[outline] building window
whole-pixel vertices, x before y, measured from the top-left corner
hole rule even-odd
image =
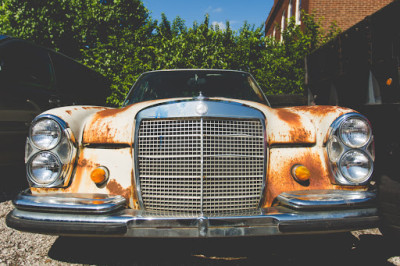
[[[297,25],[301,24],[301,2],[303,1],[299,0],[296,0],[296,7],[295,16],[296,24],[299,24]]]
[[[292,5],[293,0],[289,0],[288,9],[288,19],[290,19],[293,15],[293,3]]]
[[[281,22],[281,33],[280,40],[283,41],[283,33],[285,29],[286,15],[284,10],[282,15]]]

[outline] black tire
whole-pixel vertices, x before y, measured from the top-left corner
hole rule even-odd
[[[400,180],[392,178],[386,175],[382,175],[379,179],[379,207],[382,220],[380,230],[384,235],[386,237],[400,237]]]

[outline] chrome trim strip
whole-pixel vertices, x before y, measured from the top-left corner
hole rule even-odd
[[[246,175],[234,176],[233,175],[227,176],[223,176],[219,175],[218,178],[229,178],[227,177],[236,178],[242,177],[243,178],[256,177],[260,177],[259,175],[245,176]],[[142,177],[153,178],[162,177],[164,176],[158,175],[142,175]],[[175,176],[171,176],[169,177],[180,178],[188,178],[193,176],[176,175]],[[216,177],[214,176],[209,176],[212,177]]]
[[[138,146],[139,141],[139,137],[140,124],[142,119],[140,117],[138,112],[138,116],[134,119],[136,119],[135,124],[134,135],[133,152],[133,165],[134,169],[133,174],[134,172],[134,177],[137,193],[136,193],[138,201],[138,204],[140,209],[144,209],[144,205],[142,196],[140,180],[139,167],[139,161],[138,157],[139,153],[139,144]]]
[[[114,196],[110,196],[106,194],[88,194],[66,193],[57,193],[42,195],[32,195],[29,189],[27,189],[19,194],[15,200],[13,200],[13,205],[18,209],[22,210],[41,211],[63,213],[82,213],[95,214],[108,213],[122,208],[126,206],[126,199],[118,195]]]
[[[204,212],[203,209],[204,190],[204,137],[203,133],[204,135],[203,129],[204,131],[204,122],[202,117],[200,120],[201,127],[200,125],[200,129],[201,134],[200,139],[200,159],[201,169],[200,167],[201,174],[200,178],[201,182],[201,191],[200,198],[201,196],[200,203],[200,212],[203,217]]]
[[[24,231],[44,233],[59,235],[94,235],[99,236],[116,235],[122,237],[169,237],[178,238],[229,237],[281,235],[287,234],[306,233],[323,233],[355,230],[376,227],[379,221],[377,208],[346,209],[342,210],[313,212],[309,211],[299,212],[281,206],[258,210],[260,212],[253,216],[206,217],[184,217],[176,213],[160,216],[140,210],[127,209],[107,214],[96,215],[74,214],[44,213],[15,209],[8,214],[6,221],[9,227]],[[114,229],[119,229],[112,234]]]
[[[201,158],[201,155],[176,155],[172,156],[164,155],[141,155],[141,158]]]
[[[172,156],[164,155],[141,155],[141,158],[202,158],[223,157],[230,157],[251,158],[264,158],[264,156],[260,156],[254,155],[250,156],[244,155],[226,154],[222,154],[218,155],[203,155],[205,156],[197,155],[176,155]],[[203,139],[202,136],[201,139]]]
[[[212,117],[245,119],[245,118],[265,120],[263,113],[255,109],[236,102],[209,100],[194,100],[192,101],[173,101],[150,107],[143,110],[138,113],[136,119],[138,120],[159,118],[157,119],[168,118],[199,117]],[[208,113],[202,116],[196,113],[196,105],[201,102],[207,104],[208,108]]]
[[[285,192],[278,195],[277,200],[283,205],[287,207],[300,210],[321,209],[328,209],[347,208],[351,206],[361,206],[364,204],[371,204],[376,198],[376,193],[369,191],[356,191],[334,190],[312,190],[308,191],[299,191]]]
[[[263,137],[256,136],[244,135],[239,134],[225,135],[215,135],[203,134],[203,136],[208,137],[212,136],[213,137],[217,136],[220,137],[238,137],[249,138],[262,139]],[[143,138],[160,137],[157,135],[149,135],[145,136],[138,136],[138,138]],[[198,134],[189,134],[184,136],[188,137],[200,137],[200,135]],[[182,135],[167,135],[170,137],[179,137]],[[124,145],[126,146],[130,147],[129,146],[129,145]],[[123,145],[125,144],[121,144]]]
[[[153,212],[142,210],[107,208],[106,205],[122,206],[125,201],[119,198],[102,194],[64,194],[59,193],[46,196],[40,196],[31,195],[26,191],[21,193],[21,197],[14,202],[16,209],[9,213],[6,220],[9,227],[24,231],[54,234],[59,235],[115,235],[127,237],[215,237],[260,236],[300,233],[324,233],[340,231],[348,231],[376,227],[379,222],[378,211],[374,202],[374,192],[368,192],[348,191],[344,193],[318,190],[320,191],[299,191],[290,193],[294,197],[311,199],[304,209],[293,209],[283,206],[279,206],[243,212],[228,212],[223,215],[192,215],[179,212]],[[322,197],[326,201],[341,202],[337,195],[342,195],[345,200],[355,196],[360,197],[351,204],[342,203],[329,206],[314,198]],[[104,203],[100,208],[103,212],[91,205],[100,195],[104,198]],[[72,202],[76,205],[71,208],[66,202]],[[89,213],[87,206],[93,207]],[[313,211],[317,206],[319,210]],[[313,209],[311,204],[316,204]],[[75,210],[67,213],[71,209]]]

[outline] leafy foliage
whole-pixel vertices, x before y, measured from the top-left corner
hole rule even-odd
[[[112,93],[107,101],[113,105],[119,105],[133,83],[142,72],[161,69],[189,68],[236,69],[248,71],[253,74],[260,85],[267,94],[287,93],[300,93],[304,87],[304,56],[316,47],[322,44],[339,32],[334,25],[327,33],[322,31],[312,16],[303,14],[301,27],[291,20],[283,33],[283,42],[264,36],[263,27],[255,27],[245,23],[238,32],[231,30],[229,22],[225,23],[225,29],[210,24],[208,14],[200,25],[196,21],[190,29],[180,17],[176,17],[171,23],[163,13],[160,22],[152,20],[148,11],[140,0],[50,0],[46,1],[36,0],[25,1],[13,0],[2,0],[0,7],[0,33],[22,38],[67,54],[109,78],[112,82]]]

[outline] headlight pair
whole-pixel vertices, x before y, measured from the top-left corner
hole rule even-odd
[[[65,122],[56,116],[48,115],[40,115],[32,123],[26,145],[25,160],[27,167],[27,175],[30,185],[36,187],[55,187],[64,186],[68,183],[72,168],[73,163],[76,155],[75,141],[72,133]]]
[[[327,145],[327,150],[329,158],[335,177],[337,183],[345,185],[361,185],[366,183],[371,177],[373,170],[373,162],[374,158],[372,130],[368,121],[365,117],[357,113],[350,113],[339,117],[331,126],[329,139]]]

